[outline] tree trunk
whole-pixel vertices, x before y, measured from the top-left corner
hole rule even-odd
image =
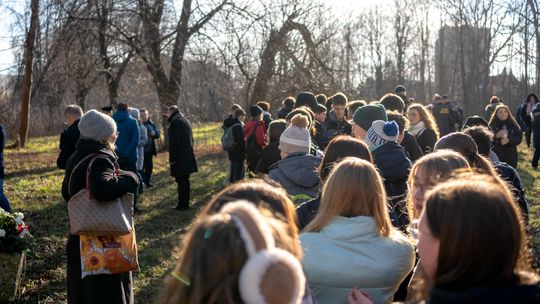
[[[19,133],[20,147],[25,147],[28,134],[30,107],[32,76],[32,70],[35,40],[39,18],[39,0],[31,0],[31,18],[29,31],[27,35],[25,51],[25,67],[22,87],[21,102],[20,124]]]

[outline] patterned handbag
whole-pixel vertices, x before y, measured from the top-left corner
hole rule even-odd
[[[80,161],[74,168],[71,173],[67,189],[71,189],[71,182],[73,174],[80,164],[90,157],[94,156],[88,166],[86,173],[86,188],[82,189],[68,200],[68,210],[70,226],[70,233],[76,235],[84,234],[87,235],[108,235],[113,236],[126,235],[131,233],[133,229],[133,194],[127,193],[122,196],[110,201],[102,202],[95,200],[89,190],[89,178],[91,167],[94,161],[98,156],[91,154]]]

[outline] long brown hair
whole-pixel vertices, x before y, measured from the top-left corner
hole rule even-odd
[[[419,114],[420,118],[420,120],[424,122],[426,127],[435,131],[438,140],[440,133],[438,127],[432,114],[429,110],[427,110],[425,106],[422,105],[417,103],[412,103],[414,104],[409,105],[408,110],[409,111],[412,109],[416,110]]]
[[[519,130],[521,130],[520,126],[517,122],[511,111],[507,105],[503,104],[499,104],[495,109],[492,114],[490,118],[489,123],[490,126],[494,125],[498,125],[496,126],[499,127],[503,124],[506,124],[508,120],[509,121]],[[496,116],[497,112],[502,108],[507,109],[508,115],[507,121],[502,121]]]
[[[414,163],[409,174],[408,181],[408,185],[409,187],[406,200],[408,215],[411,222],[420,217],[414,206],[414,194],[416,189],[415,180],[416,175],[421,171],[425,177],[429,178],[429,184],[434,185],[450,177],[454,170],[470,168],[469,164],[466,159],[457,152],[449,150],[441,150],[424,155]]]
[[[362,141],[353,137],[344,135],[339,135],[332,139],[325,150],[324,156],[319,166],[318,170],[320,178],[323,182],[328,176],[333,166],[340,160],[346,157],[355,157],[366,160],[373,163],[373,159],[368,146]]]
[[[477,145],[470,135],[461,132],[455,132],[444,136],[436,142],[434,149],[435,151],[443,149],[447,149],[455,151],[459,153],[463,156],[468,160],[469,164],[472,168],[476,168],[486,173],[495,177],[499,175],[498,174],[489,160],[479,154]]]
[[[258,206],[262,206],[272,211],[275,217],[283,221],[287,224],[289,233],[291,238],[296,241],[289,244],[284,244],[282,248],[289,251],[297,257],[301,259],[302,251],[298,241],[298,236],[297,219],[294,205],[288,197],[284,189],[276,183],[270,185],[269,182],[261,179],[251,179],[251,180],[232,184],[213,196],[208,203],[204,210],[200,213],[199,217],[203,217],[209,215],[217,213],[228,203],[236,201],[240,199],[249,201]]]
[[[201,217],[184,238],[182,247],[183,252],[174,269],[173,273],[166,280],[166,286],[164,290],[161,303],[166,304],[188,303],[193,304],[216,304],[220,303],[233,304],[242,302],[238,287],[238,281],[240,273],[247,260],[248,256],[237,226],[229,214],[218,214]],[[259,208],[270,228],[277,245],[295,242],[290,238],[284,223],[274,218],[270,211],[261,206]]]
[[[527,248],[527,242],[524,226],[518,208],[512,199],[512,195],[506,184],[489,175],[473,173],[462,173],[437,186],[427,194],[424,215],[432,235],[440,241],[439,253],[436,272],[434,280],[434,286],[469,286],[493,284],[516,279],[521,283],[536,281],[536,276],[530,274],[530,259]]]
[[[348,157],[337,164],[331,172],[323,188],[320,207],[318,212],[314,219],[305,227],[304,232],[315,232],[319,231],[329,224],[335,217],[340,216],[348,217],[365,216],[373,217],[378,228],[379,235],[386,237],[390,235],[392,230],[392,225],[388,214],[388,210],[386,204],[386,195],[382,179],[374,165],[368,161],[358,158]]]

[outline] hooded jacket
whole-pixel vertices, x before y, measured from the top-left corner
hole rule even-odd
[[[299,152],[301,153],[290,153],[286,158],[279,161],[270,168],[269,178],[278,182],[285,188],[289,196],[295,196],[301,194],[306,195],[312,198],[316,197],[318,192],[320,179],[316,173],[316,169],[322,159],[312,155]]]
[[[301,233],[300,238],[304,256],[302,263],[312,293],[318,303],[346,303],[347,296],[353,286],[359,286],[363,292],[368,293],[374,303],[390,303],[400,284],[413,268],[415,259],[414,248],[408,239],[401,233],[394,230],[389,237],[383,237],[379,235],[377,226],[373,217],[359,216],[349,218],[338,216],[328,225],[318,232]]]
[[[127,162],[131,163],[135,166],[137,159],[137,149],[139,144],[140,136],[140,131],[137,120],[131,117],[127,111],[116,111],[112,117],[117,125],[117,130],[119,133],[116,143],[116,152],[119,158],[123,158],[127,160]]]

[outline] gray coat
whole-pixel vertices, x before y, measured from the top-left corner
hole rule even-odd
[[[312,198],[316,197],[319,189],[320,179],[316,173],[316,169],[322,160],[318,157],[309,154],[301,153],[293,153],[278,162],[271,167],[268,175],[271,179],[280,183],[284,187],[288,194],[288,195],[293,197],[300,194],[306,195]]]

